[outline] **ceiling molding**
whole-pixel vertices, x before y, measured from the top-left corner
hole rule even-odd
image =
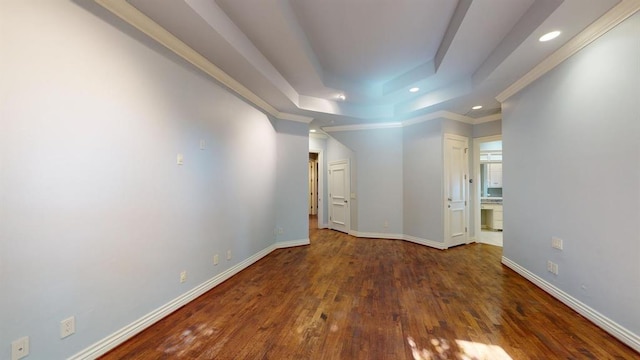
[[[339,126],[335,126],[323,127],[322,130],[326,132],[333,132],[350,131],[365,130],[384,129],[401,127],[401,128],[437,119],[444,119],[456,121],[473,125],[494,121],[503,119],[501,113],[494,114],[479,118],[474,118],[447,111],[438,111],[399,122],[392,122],[373,124],[363,124]]]
[[[304,123],[308,124],[312,122],[314,118],[305,116],[298,115],[287,113],[278,112],[278,113],[279,114],[275,115],[278,119]]]
[[[340,126],[336,126],[322,127],[322,130],[326,132],[334,132],[348,131],[367,130],[384,129],[395,128],[400,128],[404,125],[400,122],[387,122],[389,123],[365,124],[348,125]]]
[[[494,121],[503,119],[502,118],[502,113],[495,113],[497,114],[493,114],[486,116],[474,119],[474,124],[480,124]]]
[[[497,101],[503,102],[520,91],[582,49],[639,10],[640,10],[640,0],[621,0],[621,2],[606,13],[573,38],[566,43],[556,51],[533,68],[521,78],[508,87],[495,97]]]
[[[125,0],[93,0],[97,3],[112,13],[150,37],[207,74],[217,81],[267,113],[277,118],[281,118],[282,114],[268,103],[219,68],[158,24],[130,4]]]

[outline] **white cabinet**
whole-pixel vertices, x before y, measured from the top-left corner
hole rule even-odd
[[[483,224],[490,228],[494,230],[503,230],[503,206],[499,204],[481,204],[481,208],[483,220]]]
[[[487,188],[503,188],[502,175],[502,163],[488,163],[487,166]]]

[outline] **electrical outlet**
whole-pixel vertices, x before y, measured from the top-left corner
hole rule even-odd
[[[228,250],[227,253],[227,257],[226,255],[227,260],[231,260],[232,258],[232,254],[231,250]]]
[[[384,228],[388,228],[389,227],[389,223],[386,219],[384,223]]]
[[[29,337],[27,336],[16,340],[12,342],[11,347],[12,348],[11,355],[11,360],[17,360],[26,357],[29,353]]]
[[[216,253],[213,257],[213,263],[214,265],[218,265],[219,261],[219,255],[217,254]]]
[[[206,148],[206,141],[203,139],[201,139],[199,145],[199,149],[201,150],[205,150]]]
[[[553,266],[552,273],[556,275],[558,275],[559,271],[558,270],[558,264],[554,263]]]
[[[553,262],[549,261],[547,261],[547,271],[549,272],[553,272]]]
[[[547,261],[547,271],[548,271],[556,275],[558,275],[558,264],[555,263],[551,261]]]
[[[60,322],[60,337],[61,339],[69,336],[75,333],[75,318],[76,317],[72,316],[66,319],[65,319]]]
[[[183,165],[184,161],[184,159],[183,154],[177,154],[177,165]]]
[[[180,283],[183,283],[187,281],[187,271],[185,270],[180,273]]]
[[[280,227],[279,229],[278,227],[278,234],[283,234],[284,233],[284,229]]]
[[[563,250],[563,240],[559,238],[555,237],[552,237],[552,241],[551,246],[556,249]]]

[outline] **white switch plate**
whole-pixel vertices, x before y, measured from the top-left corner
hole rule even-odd
[[[213,263],[214,265],[218,265],[219,261],[219,255],[217,254],[216,253],[213,257]]]
[[[187,278],[187,271],[182,271],[180,274],[180,282],[182,283],[186,282]]]
[[[184,159],[183,154],[177,154],[177,165],[183,165],[183,163]]]
[[[60,337],[61,339],[69,336],[75,333],[75,316],[74,318],[73,316],[68,318],[61,321],[60,324]]]
[[[227,257],[226,255],[227,260],[231,260],[232,256],[232,254],[231,250],[228,250],[227,253]]]
[[[563,250],[563,240],[559,238],[555,237],[552,237],[552,247],[556,249]]]
[[[23,337],[12,342],[12,345],[11,360],[17,360],[26,357],[29,353],[29,337],[27,336],[28,337]]]

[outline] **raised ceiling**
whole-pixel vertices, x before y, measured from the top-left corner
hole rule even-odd
[[[138,18],[145,17],[196,52],[239,85],[237,91],[266,112],[313,118],[312,127],[393,122],[444,112],[472,120],[500,113],[500,104],[495,97],[621,1],[618,0],[324,0],[95,0],[108,7],[128,7],[139,13]],[[536,39],[553,29],[562,31],[561,37],[543,44]],[[483,110],[470,110],[473,105],[483,105]],[[410,87],[420,87],[419,91],[411,94]],[[345,94],[346,100],[339,100],[338,94]],[[154,32],[136,25],[147,33]]]

